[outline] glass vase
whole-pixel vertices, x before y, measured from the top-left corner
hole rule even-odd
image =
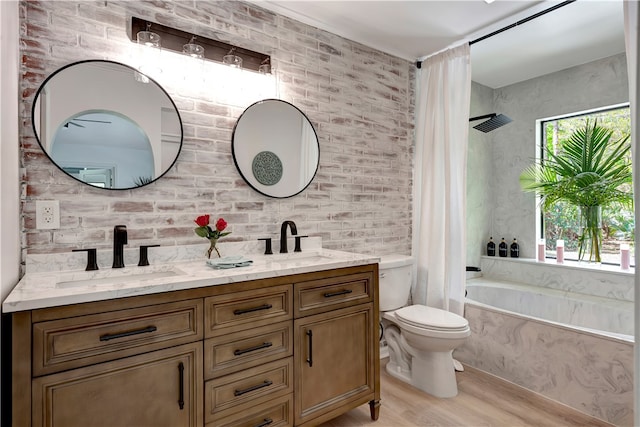
[[[219,258],[221,257],[220,253],[217,247],[217,243],[218,239],[216,238],[209,238],[210,244],[210,246],[207,251],[207,256],[210,260],[212,252],[215,250],[215,252]]]
[[[578,241],[578,260],[593,263],[601,263],[602,229],[602,221],[601,206],[580,206],[580,235]]]

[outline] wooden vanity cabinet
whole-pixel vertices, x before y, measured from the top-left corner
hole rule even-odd
[[[378,340],[377,264],[368,265],[156,294],[19,312],[12,314],[12,356],[13,426],[89,427],[94,426],[178,427],[223,426],[311,426],[320,424],[364,403],[370,403],[372,419],[377,420],[380,396]]]
[[[295,339],[295,425],[314,425],[328,420],[364,403],[370,402],[372,420],[378,419],[379,403],[379,362],[377,290],[377,267],[375,272],[367,272],[296,283],[296,311],[299,317],[294,320]]]
[[[165,294],[67,306],[18,313],[14,315],[13,335],[14,390],[25,388],[32,395],[20,397],[31,404],[14,410],[13,424],[49,427],[134,426],[198,427],[202,425],[203,302],[201,298],[184,299],[189,295],[180,293],[175,295]],[[19,374],[22,372],[31,372],[28,378]],[[30,336],[29,341],[22,334]]]
[[[197,427],[201,425],[202,343],[191,343],[113,361],[36,378],[32,381],[33,405],[33,425],[59,427],[86,426]]]
[[[287,407],[292,409],[293,377],[293,335],[292,330],[293,308],[293,286],[289,283],[280,285],[227,293],[205,298],[205,393],[205,426],[212,427],[220,425],[246,426],[267,425],[293,426],[291,410],[282,410],[274,422],[272,406],[260,407],[276,398],[285,398]],[[261,284],[269,284],[268,279]]]

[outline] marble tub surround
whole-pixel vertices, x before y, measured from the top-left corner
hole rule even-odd
[[[551,262],[540,263],[533,259],[514,259],[483,256],[480,263],[483,278],[526,284],[536,286],[630,302],[634,302],[634,269],[623,271],[617,266],[600,265],[596,266],[567,262],[561,265]]]
[[[42,255],[33,255],[30,264],[37,271],[29,270],[3,302],[3,312],[9,312],[143,295],[268,278],[377,263],[380,258],[370,255],[324,249],[319,245],[321,238],[308,238],[304,242],[300,253],[265,255],[256,248],[263,250],[262,242],[230,242],[220,247],[226,255],[241,255],[254,261],[250,266],[227,269],[214,269],[207,265],[204,253],[208,245],[200,245],[160,248],[150,248],[149,253],[150,266],[138,267],[136,262],[126,262],[128,256],[125,252],[125,267],[116,269],[106,268],[95,271],[84,271],[85,261],[81,260],[70,262],[76,269],[42,271],[43,267],[68,254]],[[45,262],[41,257],[48,257]]]
[[[608,266],[597,268],[540,263],[534,260],[481,257],[482,276],[468,277],[465,317],[469,322],[472,333],[466,343],[455,351],[454,357],[464,363],[519,385],[593,416],[619,426],[633,426],[634,397],[633,384],[633,328],[634,324],[633,273],[608,270]]]
[[[618,426],[632,426],[634,405],[633,376],[633,343],[615,338],[590,334],[496,309],[467,300],[465,307],[465,317],[469,322],[472,333],[466,343],[454,351],[454,357],[461,362],[514,383],[583,412]]]

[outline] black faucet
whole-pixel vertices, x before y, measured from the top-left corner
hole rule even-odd
[[[281,226],[280,249],[280,253],[287,253],[287,226],[289,226],[291,230],[291,235],[297,235],[297,227],[293,221],[288,220],[283,222]]]
[[[123,251],[123,246],[128,243],[127,236],[127,230],[125,225],[116,225],[114,228],[114,235],[113,258],[113,263],[112,268],[124,268]]]

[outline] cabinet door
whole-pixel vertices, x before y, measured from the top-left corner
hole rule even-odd
[[[199,426],[203,425],[202,396],[203,385],[202,374],[202,343],[193,343],[171,348],[33,379],[33,426],[70,427],[127,427],[160,427]]]
[[[331,418],[349,409],[374,399],[375,379],[375,353],[373,345],[377,345],[374,328],[377,324],[373,318],[373,304],[369,303],[307,317],[295,320],[294,328],[295,366],[295,419],[296,425],[321,417],[315,422]]]

